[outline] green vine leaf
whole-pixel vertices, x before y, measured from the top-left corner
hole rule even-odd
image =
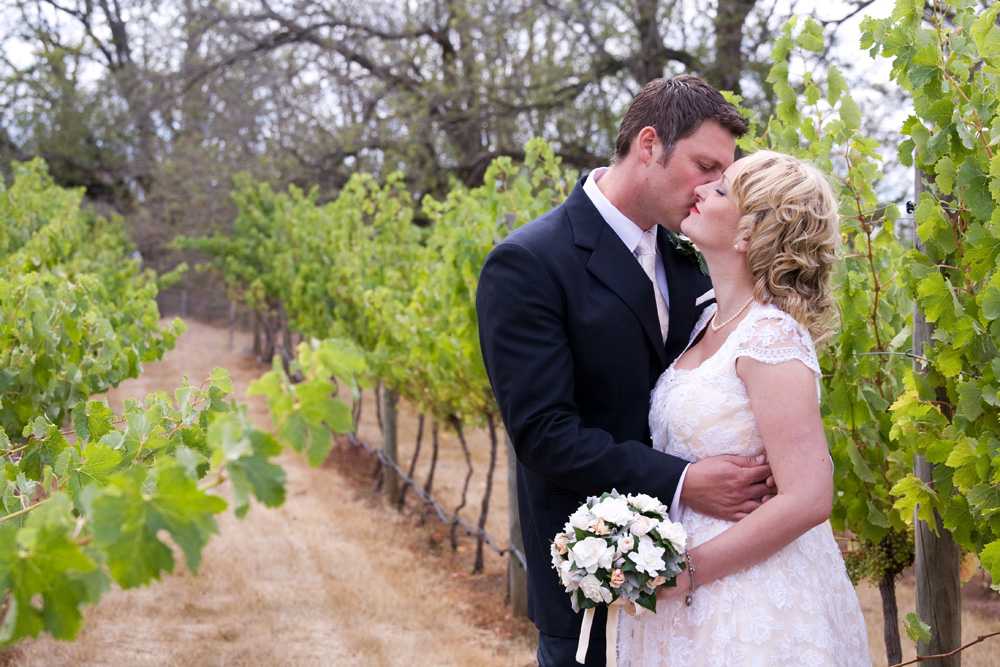
[[[72,538],[73,523],[66,495],[55,495],[47,504],[31,514],[22,527],[9,523],[0,524],[0,590],[10,591],[9,605],[0,628],[0,642],[6,643],[18,637],[33,637],[44,631],[58,639],[72,639],[80,629],[83,618],[81,609],[84,605],[93,604],[107,587],[107,581],[93,560]]]
[[[909,612],[904,623],[907,635],[912,641],[916,642],[921,641],[925,643],[929,643],[931,639],[931,626],[923,621],[915,612]]]
[[[159,579],[162,572],[173,573],[175,564],[171,548],[159,538],[158,531],[166,531],[183,552],[189,569],[196,574],[201,558],[201,551],[211,536],[219,531],[213,516],[226,508],[225,500],[201,491],[180,466],[167,460],[159,463],[153,469],[134,468],[112,480],[108,486],[98,491],[91,504],[94,539],[106,552],[108,566],[113,577],[123,588],[133,588]]]

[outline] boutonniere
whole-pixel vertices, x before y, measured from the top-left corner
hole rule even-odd
[[[703,256],[690,239],[686,235],[677,233],[670,233],[668,237],[671,244],[678,253],[684,257],[697,264],[702,273],[707,276],[709,275],[708,269]]]

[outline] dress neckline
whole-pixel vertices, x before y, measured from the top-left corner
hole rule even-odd
[[[706,329],[718,307],[716,302],[704,310],[693,331],[687,345],[670,367],[676,373],[687,373],[697,370],[713,359],[722,352],[747,321],[751,320],[751,313],[766,305],[755,300],[750,306],[746,314],[729,333],[717,350],[703,360],[696,366],[692,368],[679,368],[677,364],[698,339],[699,335]]]

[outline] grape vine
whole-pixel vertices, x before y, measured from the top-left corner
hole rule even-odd
[[[199,387],[185,382],[171,394],[156,391],[142,401],[126,400],[122,416],[113,414],[106,402],[90,398],[140,373],[143,363],[160,359],[185,328],[179,320],[161,327],[155,300],[158,280],[129,257],[133,250],[120,226],[80,207],[82,193],[54,186],[41,161],[16,166],[11,185],[0,185],[0,388],[0,645],[45,632],[58,639],[73,639],[81,628],[84,607],[96,603],[113,582],[125,588],[141,586],[174,571],[180,555],[191,572],[198,571],[203,547],[218,530],[215,518],[229,503],[211,491],[224,482],[231,485],[233,512],[244,516],[253,498],[267,507],[283,503],[285,472],[272,460],[282,449],[281,441],[250,423],[243,408],[227,399],[233,388],[228,373],[219,368]],[[334,418],[350,409],[328,393],[333,373],[349,381],[353,367],[349,353],[326,346],[317,352],[325,365],[318,393],[309,394],[310,381],[292,389],[283,371],[266,374],[260,381],[271,399],[300,414],[311,427],[322,411],[322,422],[344,432],[351,424]],[[309,451],[311,461],[324,458],[323,443]],[[285,424],[278,434],[294,444],[293,430]]]

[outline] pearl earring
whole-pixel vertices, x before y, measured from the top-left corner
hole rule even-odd
[[[734,250],[739,250],[739,246],[738,244],[734,244]]]

